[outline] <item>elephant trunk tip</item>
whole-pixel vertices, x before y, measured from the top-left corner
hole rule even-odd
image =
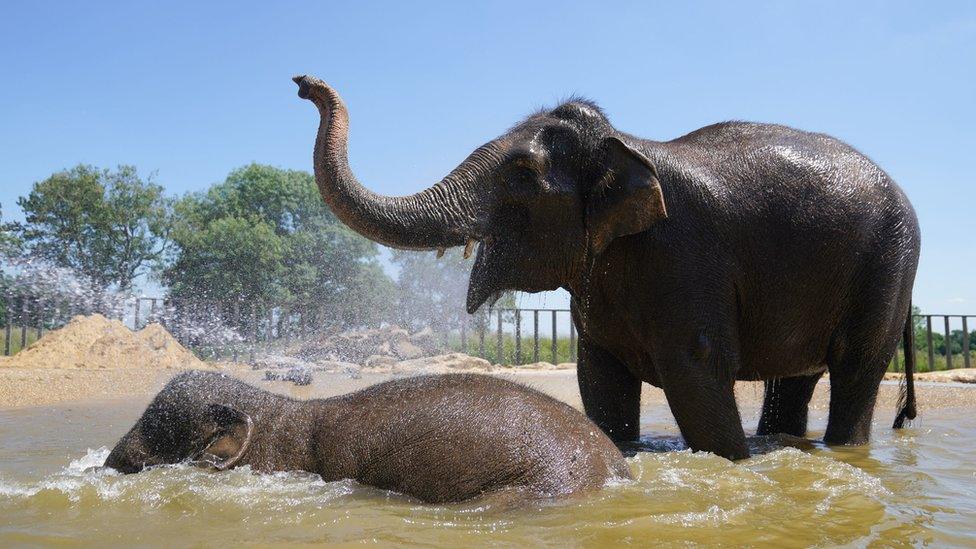
[[[292,80],[299,86],[298,96],[303,99],[311,99],[311,92],[312,88],[318,85],[325,85],[319,79],[305,74],[293,76]]]

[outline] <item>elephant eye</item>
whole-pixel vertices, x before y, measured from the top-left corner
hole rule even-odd
[[[504,171],[503,177],[505,186],[515,195],[536,194],[542,189],[541,179],[545,172],[542,159],[532,154],[517,155],[510,161]]]
[[[535,181],[540,175],[536,168],[525,166],[517,166],[514,171],[515,171],[515,178],[526,182]]]
[[[539,180],[541,176],[533,169],[521,166],[512,166],[507,170],[503,177],[503,184],[513,196],[535,195],[539,190],[540,186]]]

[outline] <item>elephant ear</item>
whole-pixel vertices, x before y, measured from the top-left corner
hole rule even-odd
[[[214,436],[193,461],[198,465],[213,468],[217,470],[225,470],[234,466],[245,454],[251,442],[254,429],[253,421],[249,415],[233,407],[220,404],[210,404],[209,413],[216,429]]]
[[[613,239],[644,231],[658,221],[667,217],[665,204],[656,169],[645,156],[614,136],[603,140],[604,171],[601,179],[593,186],[586,200],[586,223],[588,231],[591,251],[596,255],[603,252]]]

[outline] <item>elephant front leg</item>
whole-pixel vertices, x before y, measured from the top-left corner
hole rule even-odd
[[[683,437],[693,451],[706,451],[733,460],[750,457],[734,395],[732,377],[722,373],[731,371],[721,357],[704,358],[676,353],[655,358],[655,364],[660,366],[659,373],[668,403]]]
[[[632,374],[627,367],[613,356],[581,335],[578,346],[578,358],[577,371],[580,393],[586,414],[595,423],[614,441],[627,441],[636,440],[639,435],[639,425],[641,380]]]

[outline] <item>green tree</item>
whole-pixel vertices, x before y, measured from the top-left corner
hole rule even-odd
[[[283,268],[284,244],[268,224],[258,220],[227,217],[212,220],[198,230],[190,226],[181,227],[172,234],[178,246],[177,259],[165,272],[164,279],[169,285],[169,294],[174,297],[221,301],[233,299],[253,300],[258,299],[279,301],[284,299],[286,294],[281,278]]]
[[[6,319],[7,296],[9,288],[9,277],[5,271],[5,267],[8,259],[11,255],[14,255],[19,247],[19,240],[16,234],[16,227],[13,223],[3,222],[2,211],[2,206],[0,206],[0,325],[5,325]]]
[[[14,254],[20,247],[20,240],[18,237],[18,227],[15,223],[3,221],[2,210],[2,204],[0,204],[0,274],[2,274],[2,263],[5,259]]]
[[[61,267],[70,268],[99,287],[107,288],[113,285],[123,290],[129,289],[134,279],[159,265],[166,253],[170,226],[170,202],[164,197],[162,187],[154,183],[151,176],[143,180],[133,166],[120,166],[114,171],[97,169],[91,166],[79,165],[71,169],[56,173],[41,182],[35,183],[29,195],[18,200],[26,219],[19,232],[28,251]]]
[[[322,202],[311,175],[305,172],[252,164],[230,173],[224,182],[215,185],[205,192],[189,195],[178,201],[174,209],[177,219],[171,236],[176,246],[173,261],[163,276],[172,297],[228,303],[239,300],[247,307],[251,304],[281,306],[302,312],[318,326],[372,324],[384,319],[389,312],[393,284],[378,265],[378,246],[354,233],[338,221]]]
[[[915,343],[916,352],[927,351],[928,346],[927,341],[927,326],[926,319],[918,306],[912,306],[911,312],[912,316],[912,323],[914,331]]]
[[[938,350],[943,356],[946,352],[946,346],[947,342],[952,354],[957,355],[961,354],[963,347],[963,336],[964,332],[961,330],[952,330],[948,338],[943,340],[942,344]]]

